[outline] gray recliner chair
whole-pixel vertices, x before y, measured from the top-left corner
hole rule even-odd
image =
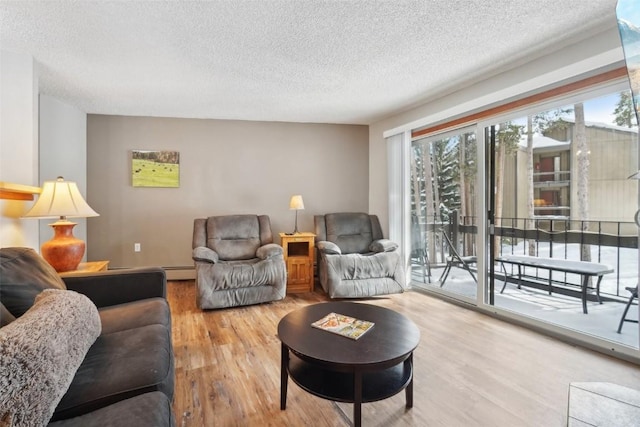
[[[286,284],[287,276],[282,247],[273,243],[272,231],[269,217],[265,215],[228,215],[194,219],[194,225],[192,247],[192,255],[196,270],[197,304],[202,309],[212,309],[255,304],[283,299],[286,294]]]
[[[364,213],[333,213],[314,216],[314,221],[318,254],[318,272],[320,284],[331,298],[361,298],[403,292],[408,289],[405,279],[405,271],[397,244],[383,237],[378,217]]]

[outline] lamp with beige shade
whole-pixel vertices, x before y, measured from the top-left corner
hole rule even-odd
[[[293,234],[298,234],[299,232],[297,226],[297,222],[298,210],[304,210],[304,203],[301,195],[293,195],[290,200],[290,207],[289,205],[290,210],[294,210],[296,211],[295,222],[295,228]]]
[[[73,236],[73,227],[77,224],[66,219],[68,218],[89,217],[100,216],[87,203],[82,196],[75,182],[65,181],[62,177],[58,177],[56,181],[45,181],[42,191],[34,206],[23,216],[30,218],[59,218],[56,222],[49,224],[54,230],[54,238],[42,244],[41,251],[43,258],[59,272],[71,271],[77,269],[85,253],[85,242]]]

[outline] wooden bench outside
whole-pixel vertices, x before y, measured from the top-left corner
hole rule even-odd
[[[504,255],[496,258],[496,261],[501,262],[505,273],[505,282],[502,288],[501,293],[503,292],[506,286],[506,278],[507,274],[504,268],[504,263],[515,265],[518,267],[518,289],[521,289],[522,277],[522,267],[527,267],[540,268],[549,270],[548,290],[551,296],[552,291],[552,272],[554,271],[577,274],[581,275],[581,296],[583,308],[583,313],[587,314],[587,294],[589,279],[591,277],[597,277],[596,294],[599,303],[602,303],[599,296],[600,285],[603,275],[614,272],[613,268],[607,265],[592,262],[538,257],[519,255]]]

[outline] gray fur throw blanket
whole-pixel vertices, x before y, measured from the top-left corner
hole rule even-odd
[[[49,421],[57,405],[67,390],[77,370],[91,345],[95,342],[101,331],[101,325],[98,312],[94,304],[85,296],[74,291],[51,289],[39,293],[34,304],[27,312],[5,327],[0,328],[0,427],[11,426],[45,426]]]

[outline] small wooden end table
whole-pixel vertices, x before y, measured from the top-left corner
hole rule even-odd
[[[95,261],[89,262],[80,263],[77,269],[75,270],[64,272],[58,273],[62,277],[71,276],[76,274],[85,273],[91,273],[95,272],[106,271],[108,268],[109,261]]]
[[[308,232],[293,233],[295,234],[279,233],[284,252],[284,256],[287,268],[287,293],[313,292],[314,288],[314,254],[315,234]]]

